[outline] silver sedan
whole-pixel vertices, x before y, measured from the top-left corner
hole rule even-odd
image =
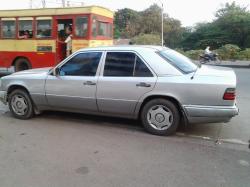
[[[227,122],[234,116],[238,114],[238,110],[235,99],[236,95],[236,75],[232,69],[205,65],[200,66],[194,64],[191,60],[175,51],[164,47],[154,46],[115,46],[111,47],[104,47],[84,49],[78,51],[63,61],[55,67],[51,68],[34,69],[25,71],[17,72],[8,76],[3,77],[0,83],[0,100],[4,103],[9,105],[10,110],[14,117],[21,119],[28,119],[45,110],[55,110],[131,118],[136,119],[140,119],[146,130],[152,134],[161,135],[168,135],[173,134],[181,123],[197,123],[220,122]]]

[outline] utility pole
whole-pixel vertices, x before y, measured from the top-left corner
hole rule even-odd
[[[158,1],[161,5],[161,45],[164,46],[164,6],[163,1],[165,0],[158,0]]]
[[[45,8],[46,8],[46,0],[42,0],[42,7]]]
[[[33,7],[33,0],[30,0],[30,3],[29,6],[31,10]]]
[[[65,7],[65,0],[62,0],[62,7]]]
[[[162,4],[162,37],[161,35],[162,42],[162,46],[164,46],[164,6],[163,2],[161,2]]]

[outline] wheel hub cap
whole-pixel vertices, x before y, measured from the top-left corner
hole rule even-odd
[[[165,119],[164,115],[160,113],[156,114],[155,118],[157,122],[162,123]]]
[[[147,119],[149,123],[154,129],[161,130],[165,130],[169,128],[173,123],[173,115],[170,109],[165,106],[161,105],[158,105],[151,107],[147,114]]]
[[[18,115],[25,115],[26,111],[27,113],[28,105],[26,99],[21,95],[16,95],[12,97],[11,104],[13,111]]]

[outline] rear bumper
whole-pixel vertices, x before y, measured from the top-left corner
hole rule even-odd
[[[232,106],[210,106],[190,105],[185,105],[187,106],[183,106],[189,122],[192,123],[207,123],[222,122],[226,122],[230,121],[231,118],[239,114],[239,110],[236,105]]]
[[[7,92],[5,91],[0,91],[0,101],[5,104],[7,104]]]

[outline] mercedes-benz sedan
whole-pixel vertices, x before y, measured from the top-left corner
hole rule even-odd
[[[90,48],[79,50],[63,61],[55,67],[51,68],[34,69],[25,71],[17,72],[13,74],[2,78],[0,86],[0,97],[3,103],[8,104],[11,112],[14,117],[21,119],[28,119],[45,110],[55,110],[112,116],[140,119],[146,130],[152,134],[161,135],[169,135],[174,133],[180,123],[197,123],[220,122],[226,122],[239,113],[235,103],[236,91],[236,75],[232,69],[205,65],[199,66],[194,64],[191,60],[175,51],[164,47],[154,46],[114,46],[110,47]]]

